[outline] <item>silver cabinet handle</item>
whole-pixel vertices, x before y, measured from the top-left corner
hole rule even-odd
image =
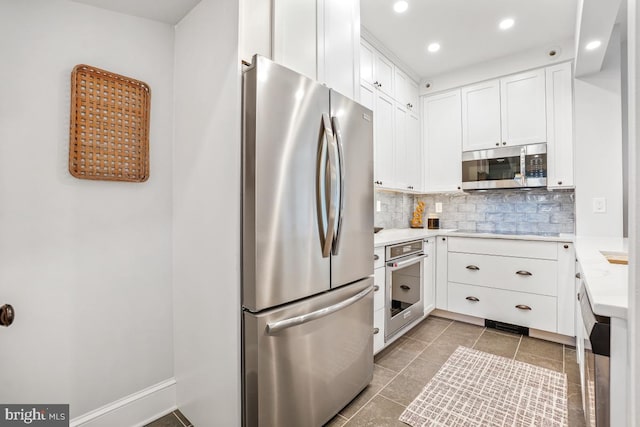
[[[11,304],[5,304],[0,307],[0,326],[9,327],[13,322],[15,318],[15,310]]]
[[[521,304],[517,305],[514,307],[517,308],[521,310],[531,310],[533,309],[529,306]]]
[[[374,328],[373,330],[373,334],[375,335],[379,333],[379,328]]]
[[[339,255],[339,247],[341,239],[344,205],[345,172],[344,155],[343,156],[344,149],[342,139],[342,134],[340,124],[337,117],[332,117],[332,122],[335,138],[335,143],[338,155],[339,169],[339,182],[338,189],[339,189],[337,222],[336,229],[336,233],[332,251],[333,255]]]
[[[522,276],[532,276],[532,273],[529,272],[524,270],[520,270],[515,273],[516,274]]]
[[[474,302],[479,302],[479,299],[477,297],[469,296],[465,298],[466,300]]]
[[[409,286],[405,285],[401,285],[400,288],[404,290],[410,290],[411,288]]]
[[[466,269],[475,271],[479,271],[481,269],[477,266],[473,265],[469,265],[465,267]]]
[[[575,278],[578,279],[582,278],[581,277],[581,273],[579,272],[575,274]]]
[[[373,256],[374,261],[380,260],[378,259],[380,258],[378,254],[374,254],[374,258]]]
[[[398,262],[394,261],[390,262],[387,263],[387,267],[389,267],[389,271],[394,271],[419,262],[428,256],[427,254],[422,254],[422,252],[419,256],[413,257],[411,259],[403,261]]]
[[[373,289],[375,293],[376,292],[379,291],[380,287],[378,285],[374,285]]]
[[[267,324],[266,330],[268,334],[274,334],[293,326],[297,326],[329,315],[345,308],[357,302],[367,296],[373,289],[373,287],[368,287],[368,288],[349,298],[334,305],[317,310],[310,313]]]

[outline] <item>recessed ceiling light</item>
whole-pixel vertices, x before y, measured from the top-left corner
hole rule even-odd
[[[408,2],[403,0],[402,0],[395,2],[393,7],[395,12],[397,13],[401,13],[405,12],[408,8]]]
[[[507,19],[503,19],[499,24],[499,28],[502,30],[506,30],[512,27],[513,27],[514,23],[515,23],[514,19],[510,18],[505,18]]]
[[[428,45],[427,50],[432,53],[434,53],[440,50],[440,44],[435,42]]]
[[[585,49],[589,50],[593,50],[599,48],[601,45],[601,41],[599,40],[595,40],[590,42],[585,46]]]

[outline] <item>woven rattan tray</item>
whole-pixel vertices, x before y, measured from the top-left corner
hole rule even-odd
[[[69,171],[74,177],[83,179],[140,182],[146,181],[149,176],[149,144],[150,88],[146,83],[90,66],[81,64],[74,67],[71,77],[71,113],[69,159]]]

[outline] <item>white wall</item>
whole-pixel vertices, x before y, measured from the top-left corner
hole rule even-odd
[[[621,57],[619,32],[615,30],[610,42],[601,72],[574,79],[574,105],[576,209],[576,233],[582,235],[623,237],[622,136],[621,103]],[[593,199],[597,197],[606,198],[606,213],[593,213]]]
[[[571,60],[574,53],[573,40],[567,39],[555,45],[557,53],[553,58],[546,55],[552,46],[539,47],[523,51],[516,54],[494,59],[481,63],[451,71],[438,75],[425,77],[420,84],[420,95],[428,95],[466,85],[502,76]],[[428,89],[424,86],[428,81],[432,86]]]
[[[238,46],[238,2],[234,0],[204,0],[176,26],[174,176],[174,259],[175,367],[178,406],[196,426],[240,426],[240,171],[241,166],[240,117],[240,80]]]
[[[167,25],[62,0],[0,1],[0,8],[0,218],[0,303],[11,302],[16,310],[16,324],[0,331],[0,403],[70,403],[72,418],[173,376],[171,280],[171,182],[173,28]],[[82,62],[148,82],[152,89],[149,181],[139,184],[81,180],[71,177],[67,170],[71,69]]]

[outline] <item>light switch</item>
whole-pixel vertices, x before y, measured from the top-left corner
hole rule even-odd
[[[436,213],[442,213],[442,203],[438,202],[436,202],[435,205],[435,209]]]
[[[381,211],[381,201],[377,200],[379,201],[376,201],[376,211],[379,212]]]
[[[594,198],[592,199],[593,205],[593,212],[596,213],[606,213],[606,199],[604,198]]]

